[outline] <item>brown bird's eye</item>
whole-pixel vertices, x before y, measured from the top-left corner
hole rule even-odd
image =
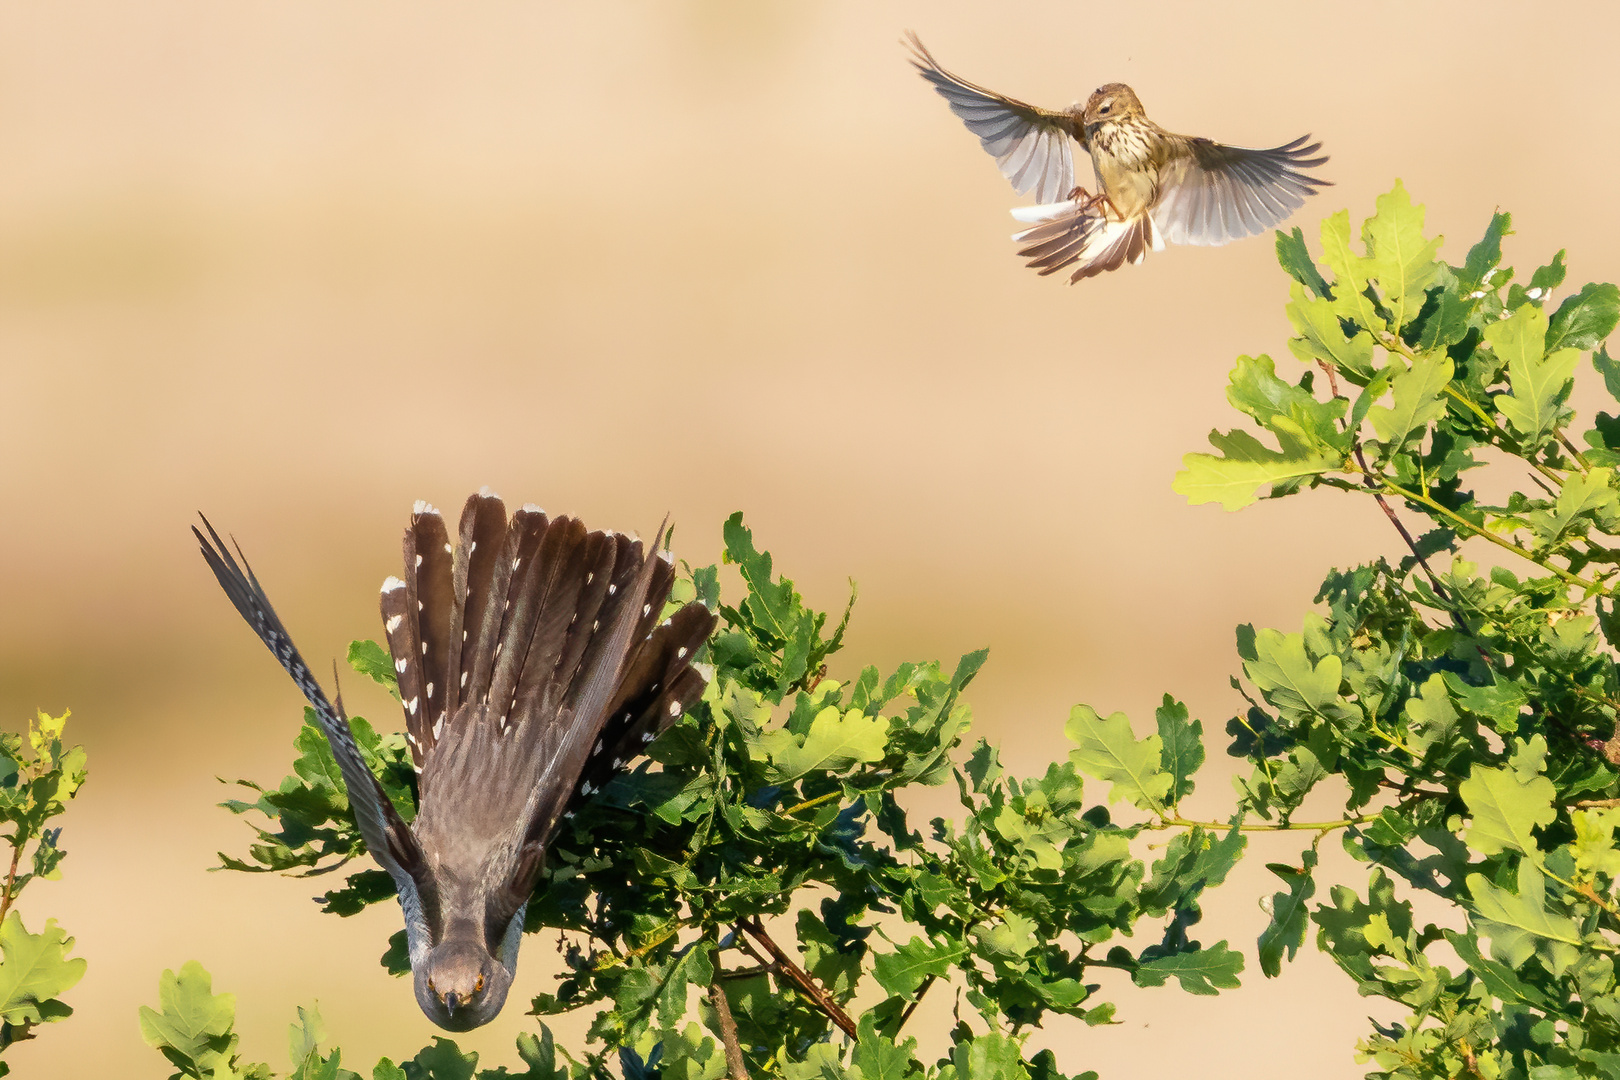
[[[484,978],[481,974],[477,977],[474,989],[474,994],[481,993],[484,986]]]
[[[1105,104],[1099,110],[1100,114],[1107,115],[1111,110],[1111,104]]]
[[[430,992],[437,993],[436,988],[432,979],[430,978],[428,981]]]

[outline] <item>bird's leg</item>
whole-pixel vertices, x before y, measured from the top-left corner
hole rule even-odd
[[[1089,193],[1083,186],[1076,186],[1069,194],[1068,198],[1073,201],[1080,202],[1075,211],[1080,214],[1090,213],[1104,204],[1112,214],[1115,220],[1123,220],[1123,215],[1105,192],[1094,194]]]

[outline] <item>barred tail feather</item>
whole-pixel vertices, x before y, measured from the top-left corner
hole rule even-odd
[[[202,517],[209,536],[192,527],[206,562],[237,610],[272,653],[310,703],[337,761],[361,836],[377,861],[388,871],[404,894],[411,881],[411,872],[422,865],[420,849],[365,762],[343,713],[329,701],[295,646],[238,547],[239,565],[210,523]]]

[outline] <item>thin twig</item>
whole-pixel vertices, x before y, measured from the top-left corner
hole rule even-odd
[[[921,983],[915,993],[913,1001],[908,1004],[901,1016],[895,1030],[896,1036],[905,1025],[920,1003],[923,997],[928,991],[936,980],[936,976],[929,974]]]
[[[19,865],[26,841],[20,842],[13,840],[13,852],[9,868],[0,897],[0,921],[3,921],[14,900],[14,888]]]
[[[857,1026],[844,1009],[806,972],[790,959],[769,936],[758,918],[740,921],[738,926],[754,938],[769,954],[775,965],[775,969],[791,981],[836,1025],[848,1036],[853,1039],[858,1037]]]
[[[1568,438],[1564,431],[1558,430],[1557,436],[1561,443],[1571,456],[1581,471],[1585,473],[1589,470],[1589,466],[1582,453]]]
[[[760,964],[753,967],[733,969],[721,972],[717,977],[724,980],[737,980],[755,977],[761,975],[771,973],[772,967],[767,964]]]
[[[750,1080],[740,1045],[736,1025],[729,1007],[729,1003],[720,980],[716,978],[709,987],[710,1002],[716,1013],[730,1080]]]
[[[1449,595],[1417,546],[1413,537],[1379,490],[1379,485],[1367,463],[1357,432],[1352,430],[1351,434],[1353,454],[1360,468],[1364,484],[1373,494],[1376,501],[1411,552],[1414,558],[1428,579],[1435,594],[1444,603],[1451,604]],[[1327,375],[1331,394],[1335,398],[1339,397],[1336,375],[1333,365],[1319,359],[1319,364]],[[1448,608],[1456,627],[1466,635],[1470,632],[1460,613],[1453,608]]]

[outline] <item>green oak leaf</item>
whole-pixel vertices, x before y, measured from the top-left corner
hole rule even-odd
[[[1278,977],[1284,952],[1291,961],[1303,943],[1309,922],[1307,903],[1315,894],[1314,870],[1319,860],[1315,849],[1308,849],[1301,853],[1301,867],[1292,867],[1285,864],[1267,864],[1267,868],[1284,882],[1287,891],[1274,893],[1270,900],[1271,920],[1258,939],[1258,953],[1263,973],[1269,977]]]
[[[139,1014],[142,1035],[148,1046],[163,1049],[172,1061],[179,1057],[204,1069],[227,1063],[237,1041],[232,1031],[235,1015],[235,997],[231,994],[214,995],[211,991],[211,976],[198,962],[190,961],[177,973],[167,969],[159,979],[159,1011],[142,1005]]]
[[[1390,407],[1374,405],[1368,410],[1368,418],[1384,447],[1382,456],[1386,458],[1400,452],[1410,440],[1422,437],[1428,426],[1445,414],[1446,407],[1443,395],[1454,374],[1454,366],[1451,360],[1443,355],[1437,358],[1419,355],[1414,358],[1408,370],[1395,376],[1391,384],[1393,403]]]
[[[74,942],[49,918],[40,934],[28,934],[17,911],[12,910],[0,924],[0,1012],[0,1020],[13,1025],[63,1019],[72,1010],[54,1000],[77,984],[85,973],[87,962],[82,958],[66,958]]]
[[[1325,655],[1313,665],[1305,650],[1303,633],[1285,634],[1270,628],[1260,630],[1254,637],[1255,658],[1244,662],[1245,673],[1273,704],[1292,717],[1301,719],[1310,714],[1327,717],[1338,702],[1343,666],[1339,656]]]
[[[917,1048],[916,1039],[909,1037],[902,1043],[878,1033],[876,1014],[868,1010],[862,1013],[858,1028],[858,1035],[852,1055],[852,1063],[860,1072],[861,1080],[902,1080],[910,1074],[915,1063]]]
[[[1563,401],[1579,357],[1578,350],[1567,347],[1545,355],[1548,320],[1544,311],[1535,304],[1525,304],[1507,318],[1487,326],[1483,335],[1499,358],[1507,363],[1511,391],[1494,396],[1494,403],[1524,440],[1527,449],[1534,449],[1549,439],[1557,429],[1563,416]]]
[[[1553,783],[1544,776],[1537,776],[1527,782],[1519,778],[1512,769],[1484,767],[1476,764],[1458,789],[1474,817],[1465,837],[1470,847],[1486,856],[1512,850],[1539,859],[1539,849],[1531,830],[1552,824],[1556,816],[1552,803],[1557,793]]]
[[[1592,350],[1612,333],[1620,317],[1620,288],[1611,283],[1588,283],[1579,292],[1566,298],[1550,318],[1545,347],[1549,351],[1571,347],[1583,351]]]
[[[1373,353],[1375,342],[1365,329],[1357,329],[1353,336],[1346,336],[1337,305],[1320,292],[1316,298],[1310,297],[1299,283],[1291,287],[1291,300],[1285,311],[1298,336],[1288,342],[1290,350],[1299,360],[1309,363],[1322,361],[1346,370],[1361,379],[1370,378],[1373,373]]]
[[[1552,509],[1532,511],[1527,519],[1542,544],[1557,544],[1569,535],[1577,535],[1585,531],[1582,525],[1594,525],[1604,532],[1611,532],[1620,522],[1620,494],[1616,490],[1613,469],[1598,466],[1585,474],[1573,472],[1565,479]]]
[[[1300,284],[1308,289],[1317,297],[1330,298],[1331,291],[1307,249],[1301,228],[1296,225],[1289,234],[1276,230],[1275,248],[1279,264]]]
[[[1480,933],[1491,938],[1493,956],[1514,968],[1519,968],[1533,955],[1539,953],[1553,966],[1555,974],[1574,963],[1582,940],[1580,929],[1572,918],[1546,910],[1545,876],[1528,858],[1519,863],[1517,894],[1498,887],[1483,875],[1477,873],[1468,875],[1467,886],[1473,900]]]
[[[873,975],[881,987],[892,996],[909,999],[928,977],[943,977],[966,953],[966,947],[962,943],[953,941],[930,942],[920,937],[913,937],[909,942],[898,947],[894,953],[880,954],[874,960]]]
[[[389,652],[373,640],[355,640],[350,643],[347,653],[347,661],[352,669],[384,687],[395,699],[399,700],[397,676],[393,660]]]
[[[1140,808],[1164,811],[1166,798],[1175,782],[1175,777],[1163,769],[1162,738],[1156,733],[1137,740],[1125,714],[1116,712],[1105,719],[1087,705],[1075,705],[1065,726],[1065,735],[1077,745],[1068,755],[1075,766],[1086,774],[1111,783],[1110,802],[1125,798]]]
[[[1370,272],[1369,262],[1350,248],[1351,232],[1348,212],[1342,210],[1323,220],[1320,232],[1324,260],[1336,278],[1333,284],[1333,308],[1341,317],[1370,331],[1385,331],[1388,325],[1366,294]]]
[[[1224,940],[1210,948],[1179,952],[1145,961],[1139,965],[1133,976],[1137,985],[1145,987],[1163,986],[1171,977],[1176,978],[1184,991],[1198,995],[1214,995],[1220,990],[1240,987],[1239,975],[1245,966],[1242,954],[1232,951]]]
[[[1194,790],[1193,776],[1202,766],[1205,760],[1205,751],[1202,741],[1202,722],[1197,720],[1189,720],[1189,712],[1186,706],[1166,693],[1162,703],[1155,713],[1161,744],[1161,762],[1163,769],[1173,778],[1166,801],[1173,806]]]
[[[1224,433],[1212,431],[1208,440],[1223,456],[1189,452],[1183,459],[1184,469],[1175,476],[1171,488],[1194,505],[1216,501],[1227,511],[1240,509],[1256,501],[1260,486],[1296,481],[1335,470],[1343,464],[1343,453],[1318,450],[1287,453],[1267,448],[1248,432],[1235,430]]]
[[[1386,305],[1393,314],[1392,329],[1399,330],[1423,307],[1424,292],[1440,271],[1435,256],[1442,243],[1440,238],[1428,239],[1423,236],[1424,207],[1413,204],[1402,183],[1398,181],[1391,191],[1377,198],[1375,215],[1364,222],[1362,236],[1367,255],[1364,265],[1367,276],[1377,280]]]
[[[842,711],[835,706],[827,706],[816,714],[807,732],[801,737],[786,729],[775,729],[762,733],[758,746],[768,760],[767,775],[771,783],[785,783],[814,771],[843,772],[858,765],[880,762],[885,758],[889,723],[882,717],[869,716],[859,710]]]

